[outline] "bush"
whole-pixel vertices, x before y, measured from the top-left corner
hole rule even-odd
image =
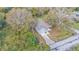
[[[0,22],[0,29],[2,29],[6,26],[6,22],[2,20]]]

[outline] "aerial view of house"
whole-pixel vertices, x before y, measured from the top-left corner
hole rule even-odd
[[[79,51],[79,7],[0,7],[0,51]]]

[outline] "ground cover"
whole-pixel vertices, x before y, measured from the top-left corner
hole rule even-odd
[[[72,26],[76,29],[78,29],[79,31],[79,23],[74,23]]]
[[[53,40],[57,42],[58,41],[64,40],[66,38],[72,35],[72,33],[67,30],[63,28],[59,29],[56,27],[55,28],[54,27],[52,31],[50,31],[49,37]]]
[[[79,51],[79,44],[77,44],[73,46],[70,50],[73,51]]]

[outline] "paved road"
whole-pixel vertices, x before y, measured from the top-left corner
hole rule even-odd
[[[69,42],[66,44],[57,48],[59,52],[60,51],[64,51],[68,50],[73,46],[78,43],[79,43],[79,38],[78,38],[73,41]]]
[[[73,36],[63,40],[63,41],[58,42],[51,46],[53,46],[52,50],[53,49],[60,51],[60,50],[63,51],[70,49],[70,47],[71,47],[75,44],[79,43],[79,35],[77,34]]]

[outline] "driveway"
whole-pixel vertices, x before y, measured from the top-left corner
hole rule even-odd
[[[42,28],[40,29],[36,27],[36,31],[43,37],[47,45],[51,48],[53,48],[53,46],[52,45],[56,42],[52,40],[48,37],[46,32],[45,29]]]

